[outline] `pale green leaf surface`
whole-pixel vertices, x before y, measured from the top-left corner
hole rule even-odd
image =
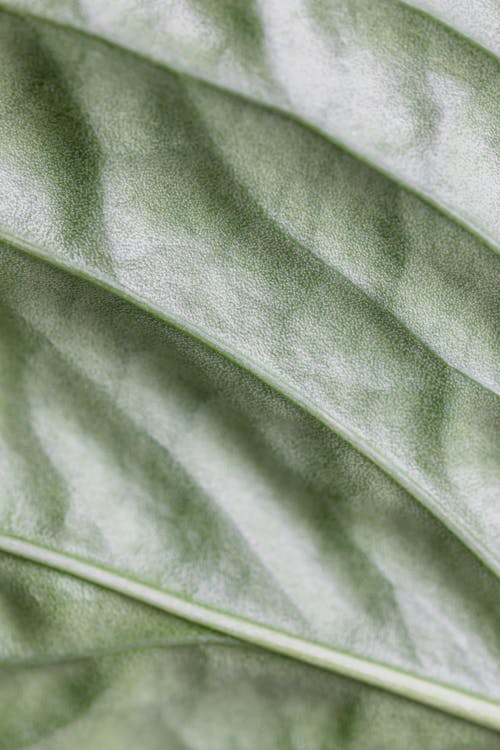
[[[84,748],[167,750],[277,750],[359,750],[419,750],[423,747],[434,750],[494,750],[500,746],[500,736],[376,689],[222,638],[111,592],[3,554],[0,558],[0,632],[14,634],[18,641],[10,643],[11,661],[0,672],[0,750],[62,750]]]
[[[35,543],[44,547],[83,557],[95,567],[90,573],[101,582],[100,565],[150,585],[152,592],[166,590],[209,609],[233,614],[234,620],[227,633],[243,636],[242,621],[255,622],[368,660],[497,700],[500,681],[498,630],[500,595],[497,579],[437,521],[375,465],[317,421],[247,373],[193,339],[83,281],[5,248],[1,259],[2,335],[2,393],[8,395],[2,410],[3,532]],[[72,565],[69,557],[58,566]],[[40,496],[51,500],[40,505]]]
[[[458,33],[489,51],[498,58],[500,54],[500,15],[497,0],[481,0],[472,2],[468,0],[401,0],[407,5],[421,10],[445,24]]]
[[[442,217],[384,180],[358,168],[335,170],[336,158],[347,159],[330,145],[327,162],[323,140],[275,115],[159,69],[80,35],[4,16],[1,71],[4,103],[0,134],[3,144],[1,222],[13,243],[102,282],[223,351],[323,420],[394,476],[457,533],[492,569],[500,570],[498,547],[498,399],[477,380],[492,381],[498,341],[495,325],[499,258]],[[279,149],[268,149],[278,138],[289,153],[302,157],[289,166]],[[327,170],[322,202],[316,199],[318,167]],[[440,275],[436,253],[453,255]],[[366,245],[375,256],[362,272]],[[349,231],[364,216],[352,242]],[[428,259],[419,252],[422,239],[428,247]],[[428,279],[437,264],[438,272],[429,289]],[[406,219],[405,201],[415,205]],[[469,273],[472,260],[477,260],[477,273]],[[466,258],[455,259],[463,244]],[[413,299],[419,299],[419,312],[413,310]]]
[[[207,630],[118,594],[14,556],[2,553],[0,557],[0,625],[2,637],[0,643],[0,662],[3,669],[38,665],[42,667],[57,662],[103,655],[120,651],[167,645],[171,643],[234,643],[231,639]]]
[[[153,0],[139,4],[133,0],[118,0],[105,4],[98,0],[8,0],[0,5],[78,28],[131,49],[159,63],[190,74],[294,115],[425,197],[487,240],[494,247],[499,248],[498,213],[499,128],[497,98],[500,74],[498,58],[471,44],[467,36],[472,31],[472,39],[498,38],[500,11],[492,0],[476,0],[465,7],[459,2],[423,2],[425,14],[399,0],[208,0]],[[464,35],[455,33],[454,24]]]
[[[184,615],[183,601],[195,604],[193,620],[279,651],[279,632],[294,637],[294,656],[307,661],[307,643],[315,642],[332,654],[348,652],[359,661],[361,672],[346,673],[426,702],[396,675],[415,675],[430,687],[426,701],[482,723],[483,716],[458,706],[469,690],[497,715],[499,675],[499,546],[498,255],[480,239],[495,242],[497,202],[495,93],[499,69],[493,57],[464,38],[480,41],[488,23],[479,12],[469,28],[443,4],[441,22],[397,3],[311,3],[296,12],[291,4],[149,3],[140,11],[125,3],[16,2],[0,18],[0,375],[1,546],[111,587]],[[143,700],[161,715],[163,675],[174,669],[184,701],[198,702],[189,689],[200,658],[207,674],[202,704],[218,710],[207,695],[220,668],[220,703],[250,692],[257,714],[281,717],[269,730],[270,747],[315,747],[346,711],[341,697],[330,728],[325,717],[346,681],[273,657],[254,673],[241,649],[230,647],[223,666],[208,652],[166,657],[153,675],[151,655],[140,652],[124,673],[132,686],[119,717]],[[171,636],[169,617],[130,601],[130,632],[114,609],[121,596],[101,593],[111,626],[93,634],[83,619],[81,651],[130,645],[144,625],[153,640]],[[75,652],[64,646],[72,616],[63,609],[28,646],[24,636],[30,608],[16,620],[7,616],[1,658]],[[387,747],[365,716],[409,711],[412,716],[439,716],[371,688],[348,684],[346,696],[369,706],[342,747]],[[256,685],[281,683],[280,664],[322,687],[260,696]],[[305,717],[316,688],[327,697],[310,729],[298,718],[298,739],[285,734],[296,705]],[[27,693],[54,680],[55,701],[73,668],[16,679]],[[416,723],[408,717],[386,731],[404,748],[417,741]],[[119,722],[95,722],[95,737],[121,748]],[[106,656],[111,696],[127,659]],[[445,733],[433,718],[426,729],[438,748]],[[20,17],[25,10],[87,33]],[[434,681],[451,689],[444,703],[432,697]],[[84,744],[91,723],[68,722]],[[213,747],[234,747],[230,734],[213,738]],[[182,747],[206,747],[194,736],[175,740]],[[261,746],[250,728],[241,747]],[[234,688],[243,673],[253,674],[242,693]],[[59,271],[19,253],[26,252],[65,269]],[[382,681],[369,676],[372,663],[381,665]],[[64,747],[64,734],[39,747]],[[270,104],[305,123],[268,110]],[[150,64],[117,44],[150,57]],[[256,100],[247,102],[220,87]]]

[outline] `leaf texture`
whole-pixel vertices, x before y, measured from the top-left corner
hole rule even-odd
[[[278,0],[225,0],[150,2],[139,6],[132,0],[119,0],[104,8],[99,0],[74,1],[18,0],[1,5],[81,29],[140,53],[150,59],[292,114],[424,197],[499,249],[496,192],[498,165],[498,121],[496,104],[499,70],[497,58],[472,45],[452,28],[473,27],[476,37],[495,37],[500,25],[498,10],[491,2],[480,0],[474,13],[460,11],[450,3],[433,0],[419,4],[429,12],[422,15],[413,5],[394,0],[373,3],[368,0],[292,0],[284,4]]]
[[[0,671],[0,748],[7,750],[26,746],[38,750],[97,747],[121,750],[138,744],[146,750],[195,748],[213,750],[261,747],[265,749],[315,747],[376,750],[380,746],[419,749],[422,741],[432,750],[452,750],[466,743],[478,750],[492,750],[500,745],[495,734],[389,694],[334,675],[196,629],[187,623],[88,584],[5,555],[0,566],[2,585],[0,592],[0,621],[3,632],[12,630],[12,623],[30,622],[28,629],[17,628],[17,643],[9,643],[11,661]]]
[[[405,700],[405,696],[491,727],[500,727],[499,670],[498,256],[496,215],[495,90],[499,71],[479,19],[469,28],[444,2],[435,17],[398,3],[278,3],[148,3],[141,11],[120,3],[15,2],[0,16],[0,343],[1,549],[32,561],[4,557],[11,594],[4,609],[1,657],[14,675],[5,681],[6,698],[21,690],[33,725],[5,717],[10,746],[60,747],[76,742],[121,747],[148,722],[151,748],[167,733],[172,747],[317,747],[328,736],[326,747],[422,747],[421,724],[436,747],[451,747],[467,725]],[[236,723],[222,730],[221,707],[229,702],[249,728],[244,738]],[[495,747],[496,738],[469,726],[473,746]],[[307,661],[361,680],[356,683],[298,662]],[[54,696],[45,716],[35,706],[48,688]],[[240,640],[296,657],[297,663],[246,645]],[[24,593],[30,585],[41,591],[36,606]],[[191,623],[171,618],[147,603],[189,618]],[[25,628],[39,608],[41,618],[30,634]],[[82,601],[86,619],[71,632]],[[92,713],[82,721],[78,714],[87,699]],[[74,587],[75,611],[63,592]],[[202,626],[242,639],[229,641]],[[65,572],[89,579],[77,584]],[[41,614],[52,601],[54,614]]]

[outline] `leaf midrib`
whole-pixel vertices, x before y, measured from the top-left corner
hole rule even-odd
[[[333,136],[291,111],[266,102],[250,95],[216,82],[170,63],[166,63],[104,35],[99,34],[84,27],[56,20],[31,12],[15,10],[0,0],[0,11],[25,20],[32,20],[56,29],[60,29],[80,35],[132,56],[152,66],[184,78],[200,82],[214,90],[228,94],[267,111],[274,112],[297,123],[328,142],[333,144],[353,158],[369,167],[408,192],[415,195],[449,220],[461,227],[490,250],[500,254],[500,247],[495,238],[469,221],[458,215],[454,209],[443,201],[439,201],[420,187],[411,184],[363,153],[355,149],[337,136]],[[413,6],[407,5],[401,0],[401,4],[416,13],[427,16],[437,23],[449,28],[437,18]],[[454,29],[450,30],[474,45],[470,38],[460,34]]]
[[[12,535],[0,533],[0,550],[5,552],[92,583],[189,621],[262,648],[388,691],[406,698],[495,730],[500,730],[500,705],[490,699],[426,678],[421,677],[391,666],[331,648],[297,636],[197,603],[139,581],[95,562],[64,552],[59,552]]]

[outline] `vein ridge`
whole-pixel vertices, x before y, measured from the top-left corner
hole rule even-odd
[[[70,265],[62,259],[52,256],[46,251],[4,230],[3,234],[6,242],[18,251],[27,253],[67,272],[81,278],[125,299],[130,303],[194,337],[253,375],[277,392],[297,405],[336,433],[369,459],[441,521],[471,551],[496,575],[500,575],[500,559],[481,542],[467,525],[450,521],[440,500],[430,491],[422,486],[403,470],[392,462],[384,459],[376,448],[351,429],[340,424],[337,418],[318,408],[315,403],[292,387],[285,383],[273,373],[220,341],[210,336],[204,329],[177,315],[168,315],[154,305],[131,290],[110,281],[96,271]]]
[[[295,636],[201,605],[135,580],[106,567],[64,552],[58,552],[15,536],[0,532],[0,550],[38,563],[96,584],[163,610],[195,623],[260,647],[386,690],[493,729],[500,730],[500,706],[487,698],[400,670],[400,669],[359,657]]]
[[[177,76],[202,83],[214,90],[230,95],[267,111],[274,112],[296,123],[338,147],[346,153],[371,168],[431,206],[444,217],[461,227],[493,252],[500,253],[500,247],[493,238],[470,222],[461,218],[451,207],[429,195],[422,189],[407,182],[390,170],[381,166],[364,154],[348,145],[341,139],[326,132],[295,113],[242,92],[183,69],[172,64],[160,61],[110,38],[103,36],[79,26],[65,22],[61,22],[29,12],[22,12],[14,10],[0,0],[0,10],[24,20],[29,19],[54,28],[72,32],[93,40],[124,53],[129,54],[148,64]],[[415,8],[415,12],[421,12]]]

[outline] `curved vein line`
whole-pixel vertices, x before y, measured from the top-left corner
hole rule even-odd
[[[292,230],[285,228],[279,219],[272,217],[267,218],[275,230],[290,243],[294,246],[294,250],[298,248],[311,257],[333,271],[357,290],[368,300],[380,310],[385,312],[400,328],[429,352],[448,367],[495,396],[500,395],[500,390],[450,361],[427,341],[423,336],[412,329],[390,306],[382,301],[365,285],[354,279],[332,259],[326,257],[308,245],[295,234]],[[208,131],[205,135],[221,160],[225,159],[224,155]],[[256,197],[257,204],[264,213],[266,206]],[[197,105],[191,101],[189,93],[185,94],[198,113]]]
[[[119,51],[133,56],[149,65],[187,79],[199,82],[219,92],[225,93],[265,110],[289,119],[339,148],[353,158],[379,173],[408,192],[413,194],[432,207],[442,215],[464,229],[477,240],[496,253],[500,253],[500,247],[495,238],[472,222],[464,219],[449,205],[444,200],[439,200],[425,190],[423,186],[412,185],[394,172],[383,166],[339,137],[328,133],[299,115],[278,105],[266,102],[254,96],[247,94],[171,63],[166,63],[108,37],[103,36],[84,27],[52,19],[33,13],[14,10],[0,0],[0,10],[24,20],[32,20],[54,28],[69,31],[93,40]]]
[[[386,458],[375,446],[349,427],[345,426],[334,416],[322,409],[311,399],[278,377],[274,373],[227,344],[222,340],[211,336],[209,332],[180,315],[165,312],[132,290],[117,283],[113,283],[97,270],[91,271],[85,267],[77,264],[71,265],[64,259],[55,257],[47,251],[21,238],[14,236],[7,230],[2,230],[3,235],[12,248],[38,258],[73,275],[92,283],[124,299],[135,306],[195,338],[253,375],[332,430],[370,460],[410,494],[445,525],[450,531],[498,577],[500,573],[500,558],[481,541],[473,530],[461,519],[449,519],[447,510],[438,497],[415,480],[402,468]]]
[[[309,626],[314,624],[314,618],[306,617],[292,595],[286,590],[263,553],[245,533],[232,514],[219,500],[216,493],[208,491],[190,469],[188,463],[177,457],[167,442],[163,442],[132,418],[117,403],[113,403],[114,407],[133,430],[142,434],[147,441],[168,455],[169,460],[173,462],[178,470],[186,474],[199,491],[215,508],[237,536],[244,548],[252,557],[260,572],[267,576],[271,585],[286,602],[294,616],[294,623]],[[45,340],[48,346],[67,368],[77,376],[84,379],[94,388],[100,390],[102,384],[95,378],[79,369],[68,354],[43,330],[26,317],[21,310],[12,310],[13,316],[18,316],[27,327]],[[392,605],[396,613],[394,617],[400,623],[404,636],[406,646],[413,657],[417,659],[415,647],[411,637],[407,622],[398,600],[394,583],[388,578],[380,567],[373,559],[369,559],[365,552],[357,546],[357,554],[367,559],[374,568],[379,581],[389,587]],[[2,306],[0,298],[0,311]]]
[[[446,366],[493,395],[500,396],[500,391],[459,366],[450,361],[427,341],[422,335],[414,331],[391,307],[380,300],[368,288],[352,278],[334,262],[330,259],[326,258],[307,245],[290,231],[284,228],[278,220],[271,219],[273,225],[282,236],[316,260],[320,261],[326,268],[331,269],[356,289],[379,310],[384,312],[407,334]]]
[[[147,431],[132,418],[119,406],[114,405],[122,418],[132,425],[135,431],[139,431],[153,445],[165,453],[178,470],[187,475],[196,488],[220,515],[238,538],[245,551],[253,558],[253,563],[259,567],[259,573],[268,577],[269,582],[274,591],[279,591],[296,618],[305,624],[306,619],[297,605],[283,589],[273,570],[263,556],[250,541],[232,516],[220,503],[214,493],[209,493],[199,480],[184,464],[175,454],[167,444],[160,441],[151,433]],[[65,367],[79,376],[84,378],[95,387],[100,384],[77,368],[62,349],[57,346],[43,330],[35,325],[19,311],[15,311],[15,315],[22,319],[23,323],[39,336],[43,337],[49,346],[62,361]]]
[[[475,37],[468,36],[465,31],[461,30],[451,22],[446,20],[444,16],[439,16],[430,10],[425,9],[420,7],[410,0],[395,0],[400,4],[412,11],[429,19],[436,24],[443,27],[461,40],[476,48],[484,54],[492,58],[497,64],[499,60],[497,53],[491,48],[486,46]]]
[[[500,705],[487,698],[400,670],[393,667],[328,647],[188,600],[179,595],[167,592],[119,573],[109,568],[71,554],[59,552],[8,534],[0,534],[0,550],[82,579],[150,605],[192,622],[263,648],[391,692],[492,729],[500,730]]]
[[[98,648],[76,653],[55,654],[46,658],[28,658],[7,660],[0,662],[0,671],[37,668],[48,666],[71,663],[90,660],[132,652],[156,650],[167,650],[181,648],[215,646],[250,648],[252,647],[226,636],[214,633],[210,635],[195,635],[183,637],[171,638],[167,637],[128,643],[119,646]],[[10,551],[4,554],[12,554]],[[99,585],[92,581],[93,585]]]

